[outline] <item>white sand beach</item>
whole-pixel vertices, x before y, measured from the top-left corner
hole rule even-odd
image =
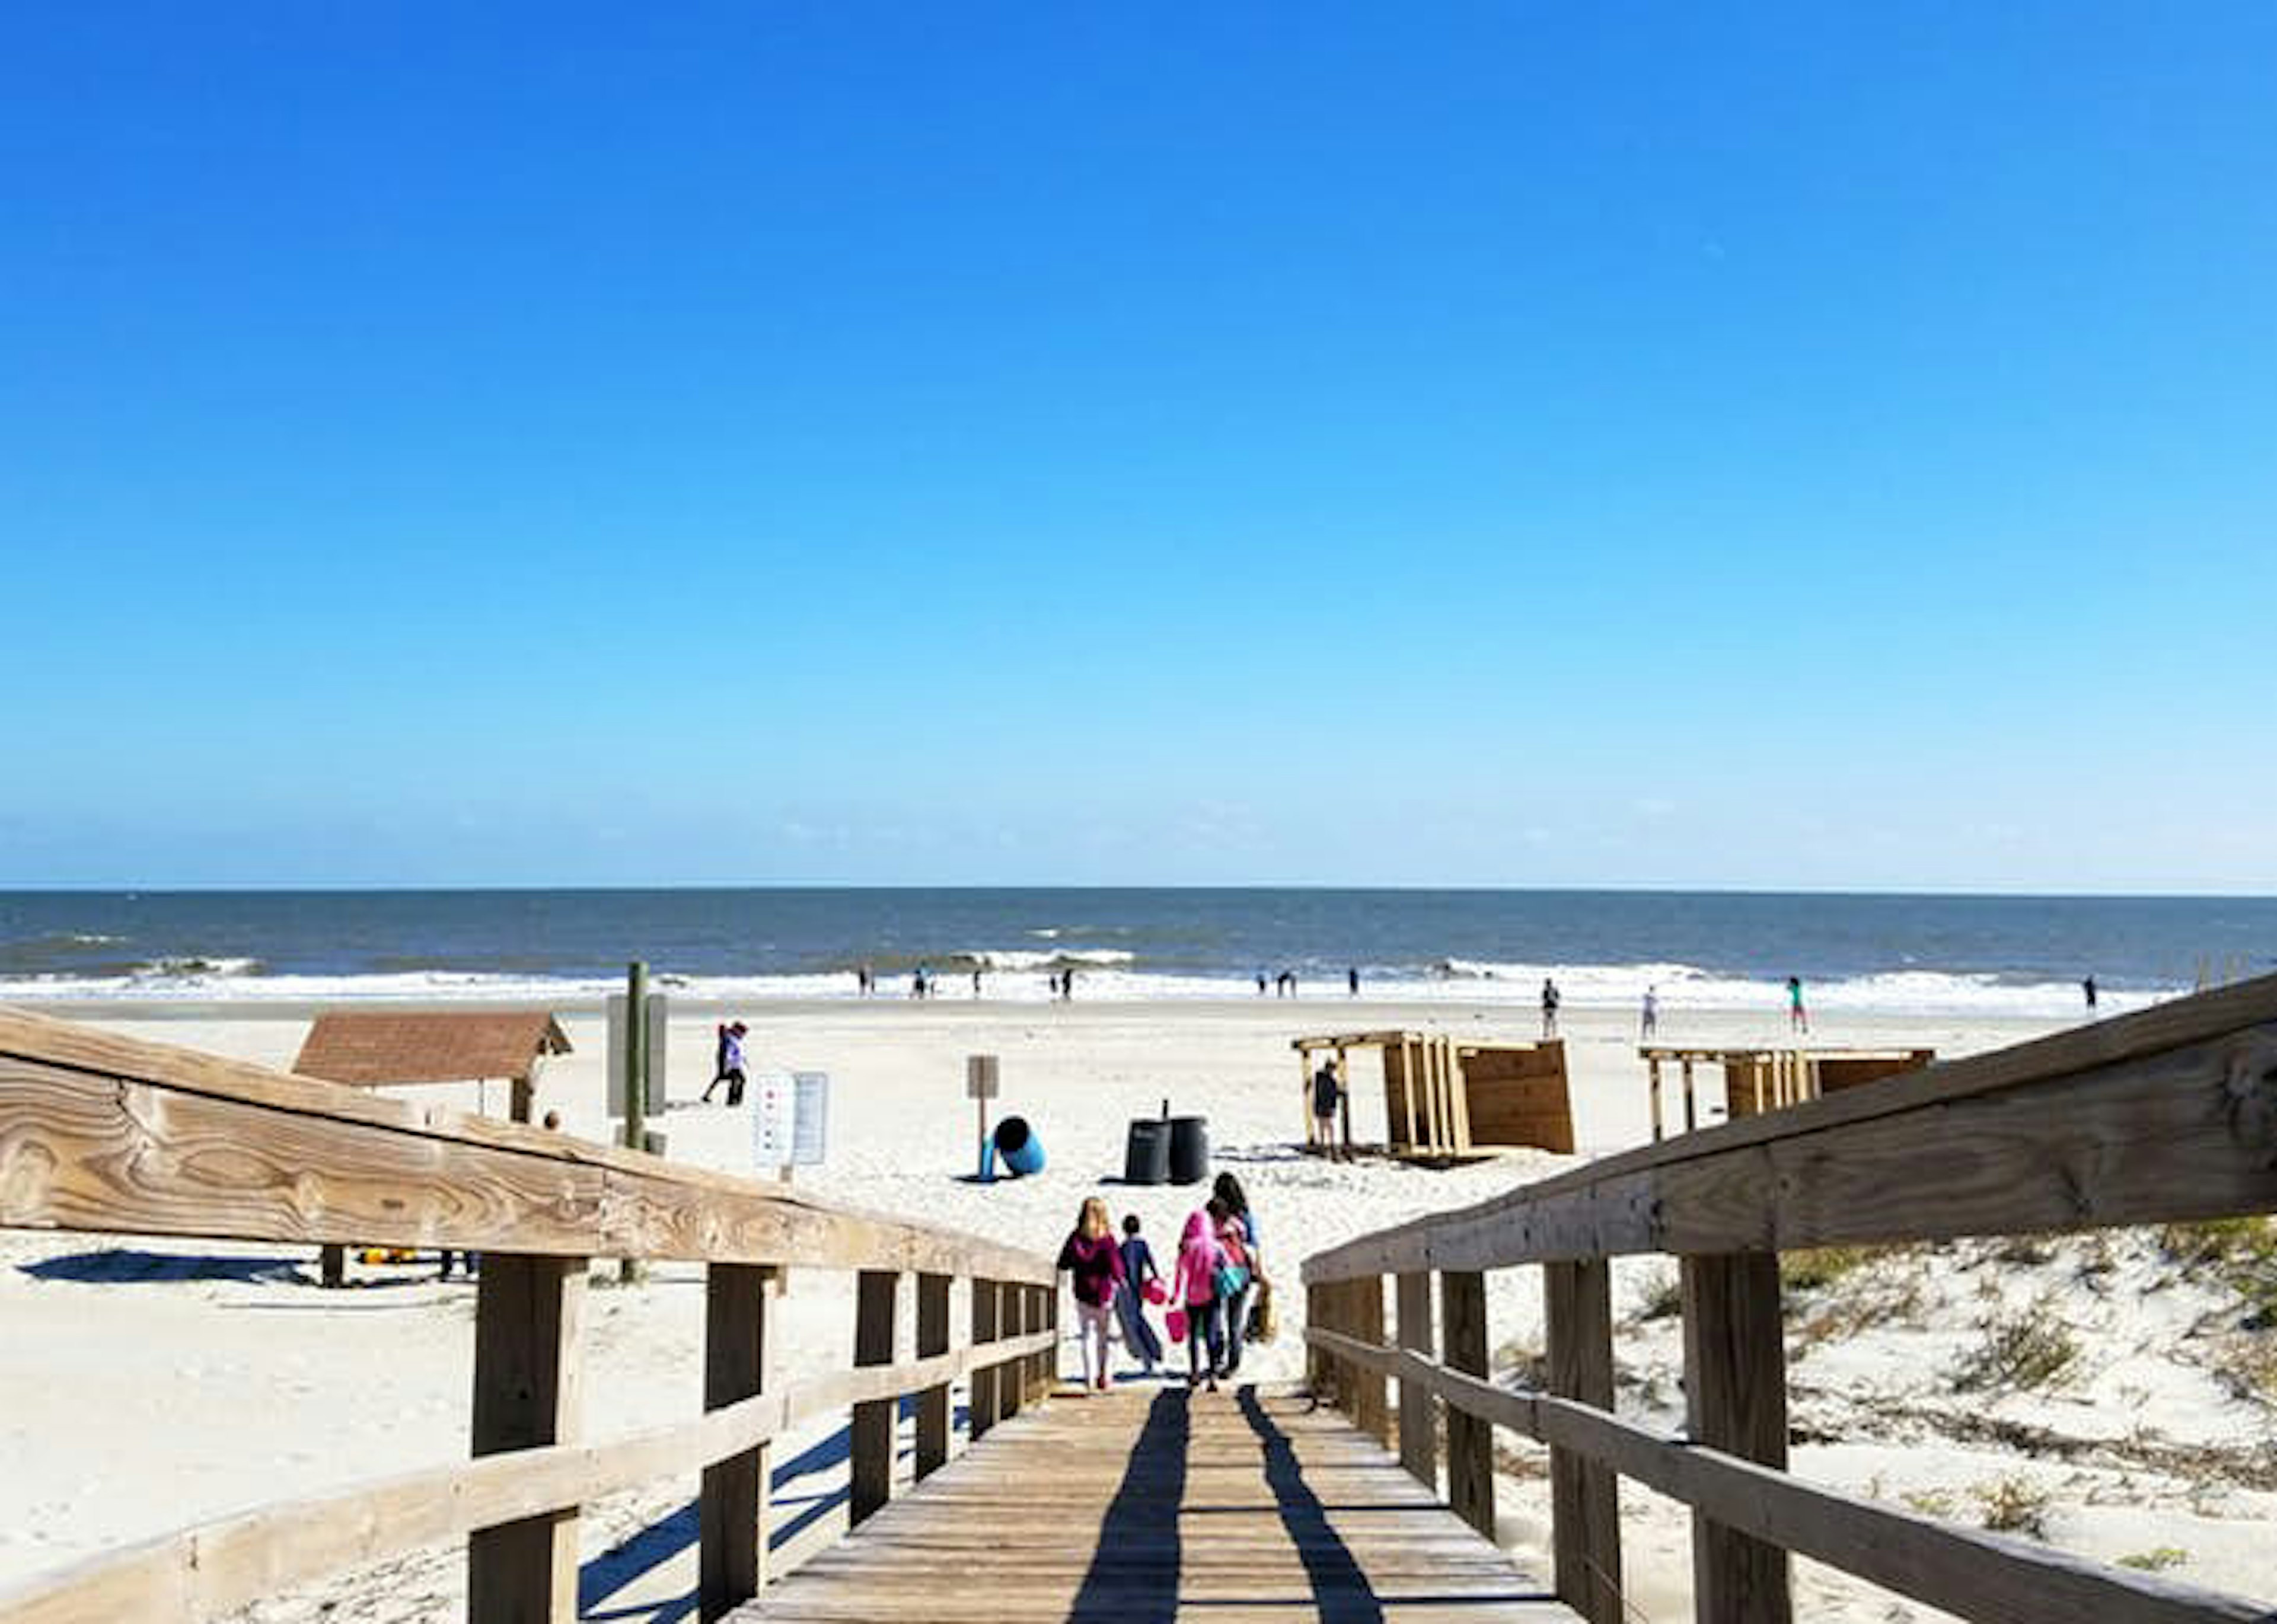
[[[1791,1292],[1790,1353],[1797,1471],[1850,1491],[2258,1597],[2277,1597],[2277,1381],[2216,1269],[2189,1267],[2154,1235],[2127,1233],[1836,1258]],[[826,1070],[834,1079],[828,1164],[798,1175],[813,1190],[1044,1250],[1056,1247],[1087,1194],[1138,1215],[1163,1250],[1199,1191],[1117,1187],[1126,1119],[1171,1109],[1207,1116],[1219,1165],[1244,1179],[1266,1228],[1268,1268],[1288,1282],[1278,1341],[1252,1352],[1244,1376],[1290,1379],[1302,1373],[1300,1258],[1357,1233],[1492,1194],[1570,1163],[1536,1152],[1438,1171],[1376,1159],[1336,1164],[1302,1154],[1296,1034],[1399,1026],[1521,1040],[1534,1034],[1508,1010],[1335,1000],[1047,1005],[888,999],[743,1009],[754,1064]],[[419,1269],[362,1269],[357,1290],[316,1290],[312,1259],[276,1248],[8,1232],[0,1247],[0,1582],[222,1513],[457,1458],[467,1447],[472,1291]],[[588,1314],[585,1431],[598,1438],[697,1411],[702,1366],[699,1271],[664,1265],[644,1287],[596,1290]],[[667,1483],[588,1514],[587,1608],[633,1619],[693,1586],[692,1483]],[[1582,1155],[1606,1154],[1647,1138],[1644,1072],[1629,1015],[1573,1010],[1565,1020]],[[1680,1334],[1667,1308],[1668,1260],[1616,1265],[1622,1409],[1679,1425]],[[262,1619],[410,1620],[455,1608],[461,1563],[434,1552],[259,1608]],[[747,1116],[697,1098],[710,1074],[712,1013],[685,1012],[672,1025],[668,1155],[714,1168],[750,1166]],[[1688,1513],[1624,1487],[1630,1597],[1641,1618],[1687,1617]],[[1050,1158],[1037,1178],[979,1186],[963,1060],[977,1052],[1001,1057],[1004,1108],[1031,1119]],[[287,1065],[307,1027],[291,1014],[226,1011],[105,1018],[116,1030]],[[2045,1022],[1848,1017],[1820,1023],[1823,1045],[1929,1045],[1951,1056],[2036,1036]],[[796,1272],[781,1309],[784,1363],[842,1366],[851,1341],[849,1283]],[[552,1064],[539,1094],[574,1134],[605,1132],[601,1021],[577,1014],[564,1020],[577,1052]],[[1546,1568],[1547,1483],[1538,1452],[1504,1440],[1503,1540]],[[1803,1615],[1861,1622],[1939,1616],[1800,1564]],[[1490,1305],[1493,1343],[1512,1368],[1542,1346],[1534,1271],[1497,1275]],[[777,1498],[809,1542],[830,1533],[833,1452],[819,1428],[806,1470]],[[1985,1345],[2023,1320],[2062,1331],[2054,1368],[2027,1381],[1986,1370]],[[1777,1018],[1665,1010],[1659,1041],[1737,1043],[1782,1040]],[[1363,1142],[1383,1137],[1382,1095],[1360,1062],[1355,1118]],[[420,1090],[475,1106],[468,1090]]]

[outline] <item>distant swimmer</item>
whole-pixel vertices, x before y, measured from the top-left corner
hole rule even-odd
[[[2098,987],[2095,977],[2091,973],[2083,979],[2082,986],[2086,1009],[2092,1013],[2098,1007]]]
[[[1348,969],[1348,993],[1350,996],[1356,997],[1360,994],[1360,979],[1359,971],[1355,966]]]
[[[1656,1034],[1657,1018],[1656,987],[1649,986],[1642,997],[1641,1011],[1641,1038],[1649,1039]]]
[[[1809,1027],[1802,983],[1799,977],[1790,976],[1786,981],[1791,1030],[1807,1034]]]
[[[1557,1019],[1561,999],[1559,991],[1552,979],[1545,977],[1541,995],[1542,1037],[1545,1041],[1557,1037]]]

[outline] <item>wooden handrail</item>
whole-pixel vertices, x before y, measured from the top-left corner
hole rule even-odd
[[[1311,1285],[1422,1269],[1471,1269],[1634,1254],[1781,1250],[1838,1243],[1919,1240],[2189,1220],[2277,1209],[2277,976],[2268,976],[1997,1051],[1932,1065],[1891,1079],[1615,1155],[1477,1204],[1366,1235],[1307,1258],[1302,1277]]]
[[[1446,1407],[1449,1495],[1460,1513],[1493,1528],[1491,1426],[1504,1426],[1550,1446],[1557,1593],[1595,1624],[1623,1620],[1616,1483],[1626,1475],[1694,1507],[1695,1608],[1704,1624],[1786,1624],[1788,1556],[1799,1552],[1964,1618],[2015,1623],[2093,1619],[2115,1624],[2277,1624],[2277,1610],[1916,1516],[1802,1482],[1785,1472],[1787,1435],[1777,1251],[1840,1242],[1900,1241],[2236,1217],[2277,1211],[2277,977],[2267,977],[1614,1156],[1475,1206],[1364,1236],[1306,1260],[1309,1351],[1317,1384],[1362,1428],[1382,1429],[1385,1381],[1399,1381],[1403,1427],[1430,1427],[1429,1406]],[[1611,1415],[1610,1257],[1634,1253],[1677,1253],[1683,1282],[1687,1438],[1665,1437]],[[1498,1387],[1483,1356],[1484,1270],[1542,1264],[1550,1307],[1549,1393]],[[1444,1308],[1446,1354],[1428,1357],[1433,1275]],[[1386,1337],[1384,1275],[1398,1277],[1398,1323]],[[1412,1470],[1431,1469],[1428,1447],[1413,1451]]]
[[[0,1595],[0,1624],[86,1624],[120,1618],[209,1618],[340,1568],[446,1540],[469,1540],[469,1614],[567,1621],[575,1615],[576,1518],[585,1502],[662,1475],[701,1470],[699,1606],[705,1620],[725,1615],[764,1583],[767,1445],[797,1422],[849,1407],[857,1521],[893,1491],[893,1412],[904,1397],[918,1398],[920,1477],[947,1459],[950,1382],[972,1376],[971,1437],[1049,1389],[1058,1349],[1057,1271],[1050,1256],[542,1130],[387,1099],[329,1083],[19,1012],[0,1010],[0,1227],[285,1242],[446,1247],[485,1254],[476,1299],[473,1460],[217,1521],[34,1579]],[[703,1416],[598,1445],[578,1439],[578,1323],[592,1257],[698,1260],[707,1266]],[[767,1276],[783,1267],[859,1271],[853,1368],[777,1389],[767,1383]],[[895,1363],[899,1279],[917,1276],[919,1358]],[[948,1346],[949,1285],[970,1281],[975,1336],[965,1346]]]
[[[12,1624],[57,1624],[95,1617],[203,1620],[232,1612],[300,1583],[423,1547],[463,1539],[476,1530],[576,1506],[661,1476],[682,1474],[761,1445],[827,1412],[946,1384],[980,1368],[1005,1365],[1055,1350],[1057,1332],[1040,1331],[937,1357],[843,1371],[742,1400],[697,1417],[596,1445],[557,1445],[500,1453],[217,1519],[120,1551],[92,1558],[0,1591],[0,1616]]]
[[[826,1201],[793,1186],[727,1175],[532,1127],[375,1096],[360,1090],[16,1011],[0,1010],[0,1227],[540,1254],[906,1269],[1050,1285],[1049,1257]]]

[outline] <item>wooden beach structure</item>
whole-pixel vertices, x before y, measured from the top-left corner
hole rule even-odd
[[[1695,1089],[1695,1066],[1714,1066],[1722,1072],[1726,1117],[1732,1119],[1779,1109],[1925,1067],[1937,1058],[1934,1048],[1816,1048],[1799,1047],[1705,1048],[1645,1044],[1638,1049],[1648,1068],[1652,1138],[1656,1143],[1664,1137],[1662,1069],[1664,1064],[1677,1067],[1685,1132],[1697,1131],[1700,1115]]]
[[[1797,1555],[1981,1624],[2268,1624],[2273,1607],[1837,1491],[1790,1475],[1779,1254],[1789,1250],[2225,1219],[2277,1212],[2277,976],[1729,1122],[1336,1246],[1304,1261],[1307,1391],[1052,1397],[1060,1297],[1047,1257],[642,1155],[30,1017],[0,1013],[0,1226],[309,1242],[351,1237],[481,1248],[471,1459],[208,1522],[0,1590],[0,1624],[210,1619],[346,1568],[446,1541],[465,1543],[473,1624],[567,1624],[576,1617],[575,1523],[583,1505],[646,1480],[700,1473],[698,1618],[821,1624],[900,1618],[948,1624],[1316,1619],[1626,1623],[1619,1488],[1626,1478],[1692,1507],[1695,1619],[1702,1624],[1793,1624],[1790,1566]],[[631,1435],[587,1439],[578,1403],[578,1323],[588,1258],[626,1254],[702,1262],[706,1305],[701,1416]],[[1687,1422],[1673,1435],[1615,1414],[1611,1258],[1674,1254],[1681,1277]],[[769,1584],[766,1446],[800,1419],[846,1415],[853,1530],[833,1550]],[[784,1264],[856,1270],[857,1309],[847,1365],[784,1372],[769,1352],[767,1271]],[[1550,1574],[1537,1580],[1493,1544],[1498,1436],[1548,1449]],[[1489,1276],[1539,1267],[1549,1311],[1546,1377],[1533,1388],[1496,1369]],[[915,1395],[913,1482],[895,1475],[895,1413]],[[969,1383],[970,1441],[955,1452],[951,1385]]]
[[[543,1010],[413,1011],[359,1010],[319,1012],[292,1068],[297,1075],[360,1087],[505,1080],[510,1086],[509,1117],[517,1123],[533,1121],[537,1075],[544,1060],[571,1052],[571,1044],[552,1013]]]
[[[1344,1138],[1350,1143],[1351,1054],[1357,1049],[1380,1056],[1390,1147],[1393,1155],[1435,1161],[1505,1147],[1537,1147],[1571,1155],[1574,1140],[1564,1044],[1557,1039],[1539,1043],[1474,1041],[1405,1029],[1301,1037],[1291,1041],[1307,1081],[1321,1060],[1332,1065],[1343,1088]]]

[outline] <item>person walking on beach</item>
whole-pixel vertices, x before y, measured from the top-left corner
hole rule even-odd
[[[1123,1268],[1123,1280],[1116,1299],[1125,1346],[1142,1361],[1146,1377],[1154,1377],[1162,1353],[1161,1340],[1145,1313],[1146,1292],[1150,1283],[1160,1283],[1162,1277],[1141,1231],[1141,1221],[1136,1214],[1129,1214],[1123,1222],[1123,1239],[1119,1248]]]
[[[1238,1372],[1250,1328],[1253,1306],[1270,1285],[1263,1267],[1259,1226],[1241,1184],[1231,1172],[1219,1172],[1213,1184],[1213,1196],[1226,1214],[1218,1229],[1218,1238],[1230,1260],[1245,1269],[1246,1278],[1222,1306],[1226,1351],[1222,1374],[1230,1377]]]
[[[1266,995],[1268,979],[1265,972],[1260,967],[1255,973],[1255,983],[1258,995],[1261,997]]]
[[[1206,1384],[1209,1391],[1217,1391],[1218,1364],[1224,1353],[1217,1296],[1219,1268],[1223,1260],[1211,1212],[1206,1208],[1191,1214],[1184,1228],[1173,1274],[1171,1298],[1183,1308],[1186,1322],[1190,1388]],[[1202,1362],[1205,1340],[1207,1345],[1208,1361],[1206,1371]]]
[[[1104,1392],[1109,1386],[1108,1340],[1110,1318],[1125,1271],[1105,1201],[1093,1196],[1083,1201],[1076,1226],[1061,1248],[1056,1266],[1072,1273],[1085,1387]]]
[[[1641,1011],[1641,1040],[1649,1040],[1656,1034],[1657,1017],[1656,987],[1649,986],[1643,995]]]
[[[982,996],[983,982],[983,972],[980,967],[975,966],[971,972],[971,986],[973,998],[978,1000]]]
[[[742,1041],[748,1029],[740,1020],[718,1026],[715,1053],[715,1076],[701,1095],[702,1102],[710,1103],[713,1091],[725,1082],[728,1089],[727,1103],[732,1108],[741,1105],[746,1081],[745,1063]]]
[[[1355,998],[1359,995],[1360,987],[1360,979],[1359,971],[1356,966],[1348,969],[1347,976],[1349,995]]]
[[[1311,1079],[1309,1104],[1313,1131],[1312,1141],[1330,1159],[1337,1159],[1337,1117],[1342,1098],[1342,1086],[1332,1063],[1325,1060]]]
[[[1542,1024],[1542,1037],[1546,1041],[1557,1037],[1557,1017],[1561,996],[1553,980],[1545,976],[1541,995]]]
[[[1791,1031],[1808,1034],[1809,1027],[1802,983],[1800,978],[1791,975],[1786,981]]]
[[[2098,987],[2095,977],[2090,973],[2083,980],[2082,986],[2086,1009],[2091,1015],[2098,1008]]]

